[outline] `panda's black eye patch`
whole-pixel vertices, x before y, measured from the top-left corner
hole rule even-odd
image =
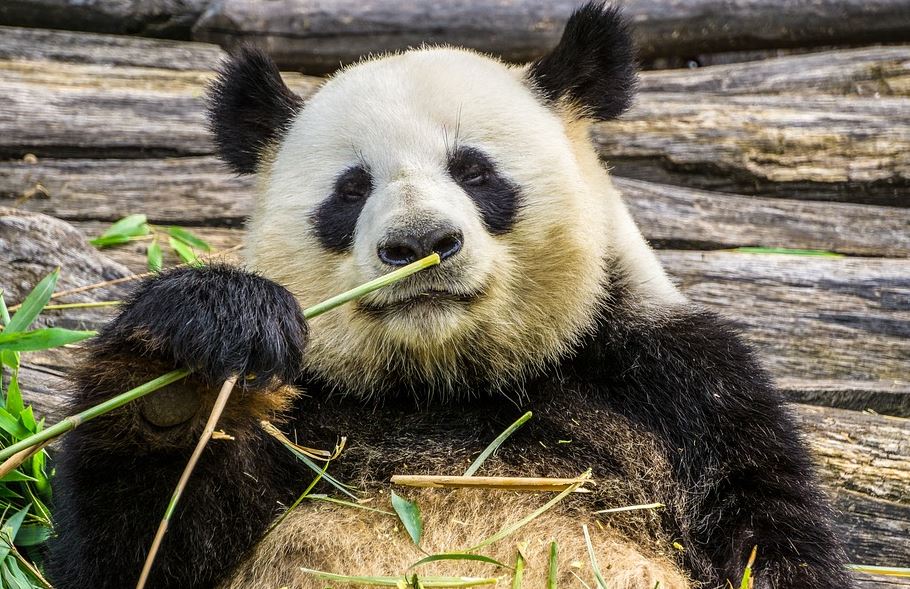
[[[335,193],[344,200],[353,201],[362,200],[369,196],[372,189],[372,179],[369,173],[362,167],[359,166],[348,170],[337,179],[335,187]]]
[[[520,202],[520,193],[519,188],[499,173],[493,161],[481,151],[472,147],[458,147],[449,155],[448,171],[453,179],[472,199],[480,211],[485,225],[492,234],[505,234],[513,225]]]
[[[369,171],[362,166],[356,166],[346,170],[336,178],[331,196],[324,200],[312,217],[317,237],[326,248],[339,252],[345,252],[353,246],[354,235],[356,224],[365,203],[373,189],[373,182]]]

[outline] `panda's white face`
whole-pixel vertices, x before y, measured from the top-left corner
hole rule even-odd
[[[347,392],[372,393],[391,380],[434,392],[458,390],[477,376],[501,385],[561,355],[589,327],[605,285],[604,262],[610,240],[625,212],[587,138],[587,126],[545,105],[528,81],[525,71],[462,49],[422,49],[363,63],[337,74],[302,107],[262,174],[262,193],[249,226],[248,253],[251,265],[292,290],[305,307],[435,251],[443,257],[442,264],[313,321],[306,365]]]

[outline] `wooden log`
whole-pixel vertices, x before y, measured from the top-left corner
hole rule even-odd
[[[619,120],[595,125],[593,136],[604,159],[610,164],[616,175],[664,183],[744,194],[900,206],[910,205],[906,196],[910,183],[910,99],[900,97],[868,99],[850,97],[745,95],[727,96],[705,94],[648,92],[640,94],[636,106]]]
[[[212,79],[212,71],[176,71],[157,68],[64,63],[44,61],[0,61],[0,100],[4,105],[4,112],[0,114],[0,157],[20,157],[26,154],[69,156],[89,154],[102,157],[211,154],[213,149],[205,122],[203,98],[205,84]],[[290,73],[287,78],[289,84],[302,95],[307,95],[321,82]]]
[[[529,0],[503,2],[496,0],[446,2],[439,0],[404,4],[390,0],[336,0],[330,4],[313,0],[275,0],[265,3],[248,0],[225,0],[209,7],[194,28],[194,38],[230,46],[252,39],[273,51],[282,66],[310,73],[325,73],[370,53],[399,50],[424,43],[445,43],[471,47],[502,56],[506,60],[520,62],[535,59],[554,46],[571,11],[580,3],[575,0]],[[903,0],[825,0],[809,3],[792,0],[628,0],[621,3],[634,25],[636,39],[644,60],[670,56],[684,57],[710,52],[774,48],[910,41],[910,15]]]
[[[632,214],[646,238],[658,247],[684,249],[712,249],[748,246],[822,250],[863,256],[910,256],[910,209],[867,205],[804,201],[776,198],[751,197],[719,193],[617,177],[613,182],[623,194]]]
[[[842,536],[848,538],[848,555],[852,562],[883,566],[910,566],[910,419],[886,417],[836,409],[795,405],[797,420],[804,432],[816,459],[822,480],[828,489],[838,510],[837,527]]]
[[[801,55],[794,55],[749,62],[689,69],[642,72],[639,90],[646,92],[705,92],[725,94],[774,94],[791,92],[848,95],[877,96],[910,96],[910,46],[884,46],[821,52]]]
[[[193,43],[117,35],[111,35],[40,29],[0,26],[0,60],[19,60],[56,61],[102,65],[134,66],[181,70],[211,70],[217,66],[226,53],[217,46],[198,42]]]
[[[657,247],[683,249],[709,249],[757,246],[814,249],[868,256],[910,256],[910,209],[733,196],[616,177],[615,184],[622,191],[646,237]],[[15,205],[20,209],[46,213],[68,220],[94,220],[113,221],[133,212],[145,212],[153,222],[211,226],[240,226],[251,211],[255,180],[230,174],[215,157],[203,156],[165,159],[34,159],[0,162],[0,204]]]
[[[658,256],[686,294],[694,300],[733,319],[757,349],[764,363],[776,378],[875,382],[907,383],[910,369],[910,260],[889,260],[865,258],[845,258],[837,259],[801,256],[661,251]],[[902,415],[910,415],[910,398],[905,394],[906,388],[901,386],[880,391],[900,407],[894,411]]]
[[[83,159],[77,158],[0,161],[0,203],[17,204],[18,209],[47,213],[66,220],[90,220],[113,221],[135,212],[146,212],[151,222],[215,226],[241,226],[245,217],[251,212],[254,192],[254,178],[237,176],[229,172],[225,164],[213,156],[201,157],[120,159]]]
[[[4,0],[0,5],[0,24],[26,27],[88,31],[107,33],[188,39],[190,35],[190,30],[211,0],[110,0],[87,2],[83,0]]]

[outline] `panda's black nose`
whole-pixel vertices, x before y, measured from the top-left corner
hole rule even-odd
[[[454,256],[461,250],[463,243],[463,235],[461,231],[451,226],[441,226],[426,232],[418,233],[403,231],[397,231],[389,234],[379,245],[377,254],[381,261],[391,266],[403,266],[425,257],[434,252],[438,253],[442,261]]]

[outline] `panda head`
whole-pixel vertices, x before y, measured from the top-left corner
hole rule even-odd
[[[615,268],[625,267],[625,279],[647,285],[648,296],[662,292],[671,299],[675,295],[625,211],[587,136],[591,122],[615,118],[629,106],[637,79],[630,33],[617,11],[594,2],[574,12],[556,49],[534,63],[519,68],[465,49],[423,48],[364,61],[340,71],[304,102],[284,85],[274,64],[257,49],[241,49],[223,69],[212,88],[210,118],[219,153],[237,173],[257,173],[261,186],[247,237],[248,261],[253,268],[289,288],[305,307],[436,251],[443,263],[313,321],[305,363],[310,370],[344,392],[368,395],[403,385],[424,396],[470,390],[514,390],[523,377],[566,354],[593,325],[600,307],[608,300]]]

